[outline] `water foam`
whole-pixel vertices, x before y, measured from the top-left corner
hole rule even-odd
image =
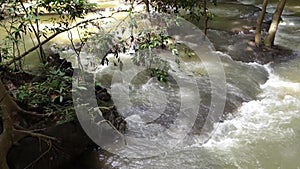
[[[261,85],[262,93],[258,96],[259,100],[254,100],[243,104],[234,114],[236,114],[234,118],[227,120],[223,123],[219,124],[213,137],[204,145],[204,147],[227,148],[240,147],[245,145],[255,143],[260,140],[266,140],[270,139],[275,140],[284,140],[289,137],[293,137],[294,133],[293,129],[288,127],[288,124],[295,118],[300,118],[300,98],[298,94],[300,91],[300,83],[296,83],[284,80],[275,74],[270,66],[266,64],[265,68],[269,73],[269,79],[265,84]]]

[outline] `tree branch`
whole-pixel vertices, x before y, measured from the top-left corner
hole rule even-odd
[[[58,35],[64,32],[68,31],[81,25],[86,23],[91,22],[95,20],[98,20],[107,18],[111,17],[115,14],[119,12],[118,10],[117,12],[113,12],[110,16],[103,16],[95,18],[89,19],[79,22],[76,24],[68,28],[63,29],[55,33],[39,44],[29,49],[25,52],[19,56],[9,61],[5,62],[4,67],[7,67],[14,63],[14,62],[19,60],[23,58],[29,54],[30,53],[34,51],[39,48],[40,45],[44,45],[45,44],[54,38]]]

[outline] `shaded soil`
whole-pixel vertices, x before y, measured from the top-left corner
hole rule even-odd
[[[18,145],[13,146],[8,154],[8,163],[11,169],[22,169],[26,167],[37,169],[59,169],[64,167],[71,163],[80,155],[87,150],[96,147],[82,129],[79,123],[75,121],[73,121],[64,124],[50,127],[45,131],[41,133],[43,134],[55,137],[59,139],[59,142],[46,143],[36,138],[28,137],[21,140]]]

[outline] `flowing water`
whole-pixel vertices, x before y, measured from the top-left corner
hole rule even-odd
[[[92,166],[95,168],[109,168],[113,167],[122,168],[195,168],[232,169],[236,168],[243,169],[254,169],[258,168],[265,169],[295,169],[300,168],[300,96],[300,55],[297,53],[295,58],[291,60],[278,63],[270,63],[266,65],[260,65],[256,63],[250,63],[246,64],[239,62],[232,61],[225,55],[217,52],[222,59],[222,64],[226,73],[228,93],[232,93],[227,96],[230,103],[234,104],[237,109],[229,109],[234,111],[229,113],[224,121],[213,125],[215,129],[211,138],[204,144],[197,144],[197,141],[188,146],[175,148],[171,151],[166,152],[160,155],[147,158],[131,159],[126,157],[126,153],[120,156],[109,155],[107,156],[101,153],[99,158],[101,162],[98,167]],[[276,43],[299,52],[300,26],[299,10],[300,2],[291,0],[286,9],[291,10],[283,17],[284,21],[281,23],[278,36],[276,38]],[[146,135],[158,129],[164,130],[157,126],[147,127],[133,122],[140,122],[145,120],[148,112],[141,106],[133,108],[135,110],[127,111],[124,115],[128,118],[129,126],[139,130],[134,134],[141,132]],[[195,74],[201,75],[197,81],[205,87],[206,85],[204,78],[205,72],[199,63],[186,61],[187,69]],[[144,84],[135,87],[141,87],[145,90],[155,91],[164,88],[156,81],[148,81],[142,80]],[[255,4],[256,1],[245,0],[240,2]],[[158,109],[161,109],[160,105],[151,104]],[[148,97],[160,97],[159,93]],[[136,96],[136,101],[145,99],[137,96]],[[140,114],[142,112],[147,114]]]
[[[262,91],[255,100],[245,102],[233,113],[234,115],[226,120],[222,123],[215,124],[216,130],[210,140],[203,145],[194,145],[172,151],[157,157],[135,160],[113,156],[107,160],[113,167],[128,168],[221,168],[242,168],[261,168],[265,169],[280,168],[300,168],[300,162],[298,158],[300,154],[300,80],[299,76],[300,70],[300,58],[275,65],[270,64],[262,66],[268,71],[269,78],[265,83],[260,86]],[[255,64],[249,64],[250,67],[256,67],[261,65]],[[248,84],[242,84],[247,86],[251,88]],[[148,130],[140,128],[142,130]]]
[[[299,158],[300,154],[300,55],[291,60],[280,63],[272,63],[265,65],[254,63],[247,64],[230,60],[230,56],[213,51],[214,54],[220,56],[226,74],[227,98],[226,120],[219,123],[214,123],[214,129],[212,137],[204,144],[197,143],[197,137],[189,137],[195,140],[186,146],[182,146],[153,157],[134,159],[126,158],[126,153],[135,153],[134,147],[120,156],[106,155],[100,150],[100,155],[95,160],[95,154],[86,157],[89,164],[87,168],[158,168],[202,168],[225,169],[245,168],[254,169],[258,168],[265,169],[295,169],[300,168]],[[161,95],[160,91],[169,92],[167,104],[169,112],[176,112],[178,108],[178,86],[167,86],[148,76],[141,74],[140,79],[135,79],[134,84],[127,84],[134,89],[141,89],[146,93],[151,93],[143,98],[144,94],[131,92],[131,101],[139,106],[128,108],[123,106],[122,113],[127,119],[131,130],[130,135],[145,137],[152,137],[151,134],[157,135],[166,129],[160,124],[144,124],[158,117],[155,113],[164,108],[155,102],[149,102],[149,98],[164,100],[166,96]],[[276,43],[300,52],[300,9],[299,0],[288,1],[287,11],[280,26],[279,33],[276,38]],[[201,62],[187,59],[184,63],[182,70],[191,72],[196,78],[197,84],[201,86],[199,90],[203,102],[199,110],[206,110],[209,106],[210,83],[206,78],[207,73]],[[241,12],[237,10],[224,11],[233,16],[244,15],[245,11]],[[239,2],[247,4],[259,4],[259,0],[240,0]],[[112,76],[101,76],[104,85],[110,85],[105,83]],[[140,151],[149,150],[146,144],[141,144]],[[162,141],[156,146],[159,148],[166,144]],[[102,73],[110,72],[110,68],[104,68]],[[273,10],[275,5],[273,4],[269,10]],[[61,41],[62,37],[58,37],[57,41]],[[122,85],[117,88],[122,90]],[[122,102],[117,104],[122,107]],[[150,104],[153,109],[148,109]],[[184,74],[181,78],[186,78]]]

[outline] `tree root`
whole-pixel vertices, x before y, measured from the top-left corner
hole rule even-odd
[[[29,130],[27,130],[28,129],[17,124],[14,124],[14,129],[21,130],[25,130],[32,132],[37,132],[46,130],[48,128],[40,128]]]
[[[25,130],[17,130],[15,129],[13,130],[14,134],[19,135],[17,134],[25,135],[25,137],[29,135],[29,136],[36,137],[40,138],[45,140],[46,138],[46,140],[59,141],[57,138],[45,135],[39,133],[35,133],[31,131]]]
[[[0,169],[9,169],[6,158],[7,154],[11,147],[23,138],[28,136],[35,137],[39,138],[45,142],[49,145],[49,149],[46,151],[29,165],[25,168],[28,168],[38,161],[46,154],[51,150],[52,146],[52,141],[59,142],[57,138],[38,133],[24,129],[23,127],[18,125],[20,122],[20,115],[24,114],[34,116],[41,117],[45,117],[50,115],[48,114],[38,114],[34,112],[27,111],[19,107],[19,106],[8,93],[0,78],[0,110],[3,128],[3,132],[0,135]]]
[[[39,117],[43,118],[41,117],[48,117],[52,114],[51,113],[43,114],[39,114],[35,112],[25,110],[19,107],[18,112],[22,113],[21,114],[33,116]]]
[[[27,169],[31,167],[41,159],[51,150],[52,146],[52,142],[48,140],[49,141],[46,141],[48,145],[49,146],[47,150],[45,151],[37,158],[25,167],[24,169]]]
[[[11,140],[13,141],[13,144],[11,144],[9,148],[13,145],[14,144],[15,144],[19,141],[25,137],[29,136],[38,138],[45,142],[49,147],[46,151],[42,153],[39,157],[26,166],[24,169],[28,169],[29,168],[36,163],[43,157],[53,148],[56,148],[53,145],[52,141],[58,142],[59,140],[57,138],[45,135],[39,133],[35,133],[31,131],[25,130],[19,130],[13,129],[13,136]],[[7,151],[5,156],[5,160],[6,160],[6,156],[8,151]],[[4,169],[8,169],[10,168],[6,168]],[[1,158],[0,160],[1,162]],[[7,165],[6,163],[5,165]],[[1,143],[1,140],[0,142]],[[1,144],[0,145],[2,146]]]

